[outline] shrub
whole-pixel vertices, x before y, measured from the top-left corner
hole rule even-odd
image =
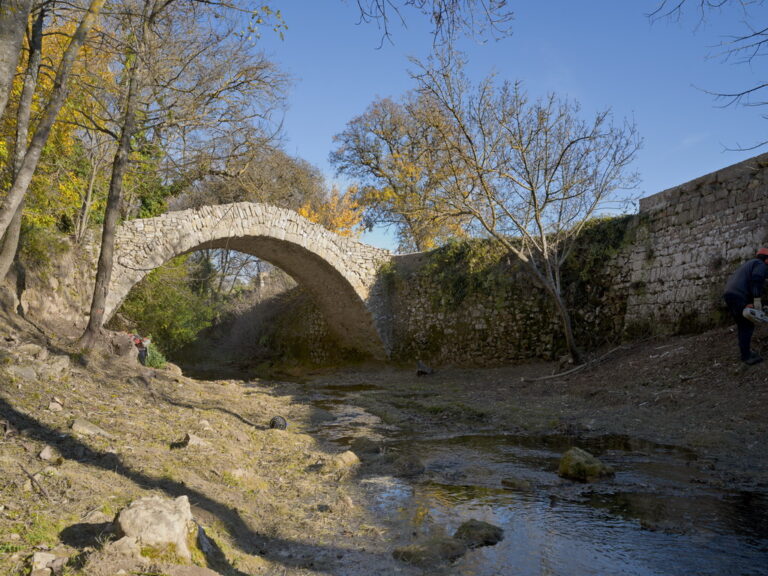
[[[150,344],[147,351],[146,366],[154,368],[161,368],[165,365],[167,361],[163,353],[159,349],[156,345]]]

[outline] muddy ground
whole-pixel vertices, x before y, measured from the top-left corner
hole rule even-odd
[[[373,392],[358,394],[359,402],[388,421],[415,428],[454,431],[490,430],[534,435],[563,434],[576,438],[609,435],[621,435],[690,449],[701,466],[713,470],[725,487],[740,488],[768,487],[768,370],[768,362],[748,368],[738,361],[735,333],[727,327],[696,335],[651,339],[593,353],[592,362],[570,374],[556,376],[573,368],[544,363],[486,369],[438,368],[433,375],[418,377],[414,370],[383,368],[317,375],[310,382],[351,386],[367,383],[388,391],[384,394]],[[768,354],[768,336],[758,334],[753,346]]]
[[[68,558],[67,575],[172,574],[174,558],[155,558],[149,563],[110,554],[111,519],[126,504],[142,495],[189,496],[196,519],[216,545],[216,553],[197,561],[219,574],[342,575],[419,574],[423,571],[393,560],[392,549],[405,543],[371,514],[356,474],[330,465],[344,448],[321,441],[316,434],[327,416],[306,402],[314,386],[372,387],[358,398],[361,404],[389,424],[426,431],[491,430],[535,435],[561,434],[574,436],[623,435],[691,449],[694,466],[708,470],[707,480],[731,489],[768,489],[768,363],[746,368],[736,361],[735,337],[727,328],[692,336],[650,340],[600,352],[602,359],[574,373],[543,380],[559,368],[550,362],[490,369],[438,368],[433,375],[418,377],[412,367],[366,366],[305,374],[297,382],[257,380],[195,381],[172,369],[150,370],[105,349],[86,362],[65,342],[54,341],[17,319],[4,323],[0,347],[0,574],[29,574],[29,558],[35,551],[48,550]],[[87,435],[73,431],[72,423],[79,418],[98,426],[105,434]],[[290,426],[284,431],[269,429],[269,420],[277,414],[286,417]],[[204,441],[199,445],[181,445],[187,433]],[[46,445],[54,452],[51,458],[40,458]],[[768,340],[755,342],[768,353]]]

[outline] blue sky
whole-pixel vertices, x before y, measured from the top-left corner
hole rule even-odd
[[[663,20],[651,23],[646,15],[658,4],[655,0],[509,0],[516,16],[511,37],[483,43],[468,38],[458,45],[468,58],[468,73],[477,80],[494,71],[501,79],[521,80],[532,98],[552,91],[580,102],[586,116],[610,106],[618,120],[625,117],[634,119],[645,142],[634,166],[642,180],[636,195],[647,196],[766,151],[736,152],[727,149],[750,146],[764,140],[768,121],[761,118],[761,108],[723,107],[703,90],[727,91],[749,87],[759,80],[761,60],[747,66],[724,62],[716,46],[728,37],[744,31],[743,15],[734,10],[713,11],[703,23],[694,8],[680,21]],[[293,78],[284,120],[287,152],[313,163],[333,181],[335,175],[328,161],[333,136],[378,97],[398,97],[415,86],[406,72],[411,66],[407,57],[426,58],[432,49],[429,21],[418,13],[405,11],[407,29],[395,21],[392,27],[392,43],[381,44],[381,31],[373,24],[360,24],[355,0],[291,0],[280,6],[288,28],[283,40],[265,30],[259,46]],[[386,248],[394,248],[393,235],[379,229],[364,236],[363,241]]]

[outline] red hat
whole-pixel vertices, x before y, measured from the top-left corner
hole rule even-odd
[[[768,257],[768,248],[763,248],[765,247],[758,249],[756,256],[764,256]]]

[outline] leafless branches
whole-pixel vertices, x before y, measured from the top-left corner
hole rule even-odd
[[[710,56],[728,62],[751,65],[758,59],[768,55],[768,27],[765,22],[760,22],[762,14],[756,10],[764,5],[764,0],[662,0],[649,16],[652,21],[666,18],[681,19],[689,5],[699,13],[700,23],[709,18],[717,17],[727,10],[736,12],[744,31],[726,37],[713,47]],[[768,86],[767,81],[759,81],[751,86],[734,90],[705,90],[725,107],[736,105],[759,107],[768,104],[764,91]],[[750,150],[766,145],[768,139],[759,143],[739,150]],[[768,115],[762,116],[768,120]]]
[[[561,269],[584,225],[618,190],[633,187],[638,177],[627,170],[640,146],[640,140],[633,122],[614,123],[610,110],[599,112],[590,120],[585,120],[577,103],[562,99],[553,94],[531,102],[520,83],[498,82],[491,76],[474,85],[463,73],[463,59],[455,52],[445,52],[426,64],[419,63],[413,75],[419,84],[419,91],[434,102],[440,113],[432,116],[436,144],[443,152],[451,177],[445,180],[443,207],[458,217],[471,216],[477,233],[493,237],[518,258],[528,272],[552,297],[561,318],[567,342],[574,360],[578,355],[573,338],[568,311],[562,297]]]
[[[387,40],[391,41],[391,29],[393,21],[398,21],[405,27],[408,21],[402,11],[410,9],[417,11],[431,18],[433,29],[432,33],[436,43],[448,43],[461,33],[474,34],[479,36],[489,33],[497,38],[510,34],[513,14],[506,4],[506,0],[356,0],[362,21],[377,23],[382,32],[382,41]]]

